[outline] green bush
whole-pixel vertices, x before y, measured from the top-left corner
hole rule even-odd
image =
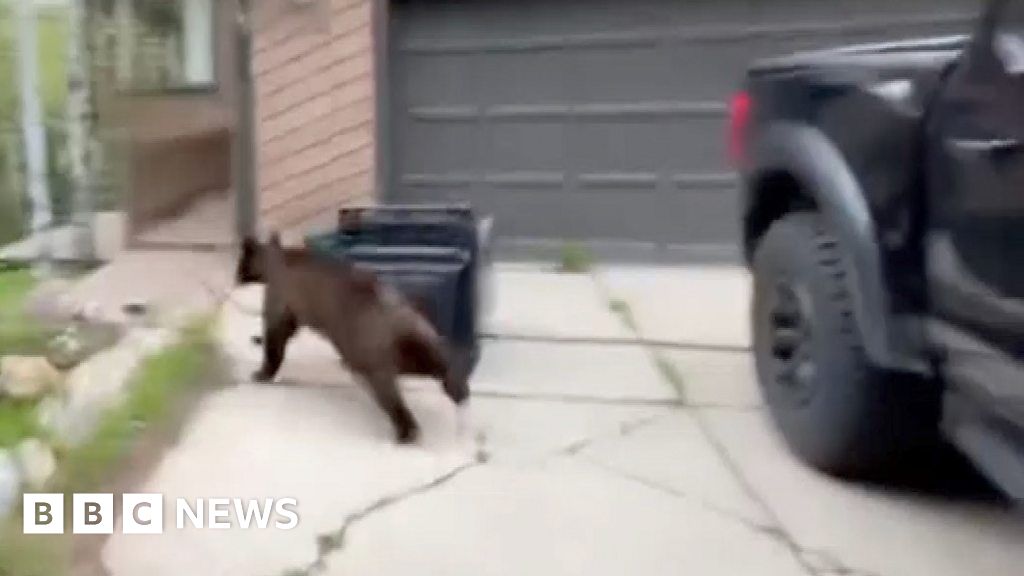
[[[67,36],[67,15],[65,9],[39,7],[38,12],[38,34],[40,81],[40,94],[48,127],[48,179],[55,224],[66,222],[70,216],[71,190],[66,168],[61,161],[65,138],[63,130],[55,127],[63,125],[67,92],[66,68]],[[14,158],[19,174],[11,175],[11,154],[16,154],[21,141],[19,79],[16,46],[16,21],[9,2],[0,3],[0,79],[8,80],[0,83],[0,246],[23,237],[28,231],[27,209],[20,158]]]
[[[40,81],[40,94],[43,100],[46,118],[56,120],[64,119],[67,90],[66,72],[67,36],[68,21],[66,11],[60,8],[38,8],[38,26]],[[0,6],[0,77],[6,80],[0,84],[0,125],[18,126],[19,95],[18,72],[16,54],[16,22],[9,2],[2,2]]]
[[[13,190],[4,183],[0,183],[0,246],[8,244],[22,237],[27,229],[23,205],[21,201],[21,194],[19,190]],[[2,154],[0,154],[0,161],[4,160]]]

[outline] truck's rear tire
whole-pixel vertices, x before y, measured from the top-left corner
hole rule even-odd
[[[816,213],[802,212],[787,215],[773,224],[760,242],[754,257],[753,333],[757,369],[762,391],[774,420],[792,451],[815,468],[837,475],[854,476],[877,473],[897,456],[920,444],[933,426],[933,402],[919,397],[922,386],[892,381],[892,377],[873,369],[866,356],[853,310],[843,248]]]

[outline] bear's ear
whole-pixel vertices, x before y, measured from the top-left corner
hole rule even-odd
[[[262,248],[256,239],[252,237],[248,237],[243,239],[240,256],[236,272],[236,280],[239,285],[263,281],[263,266],[261,254]]]
[[[255,254],[258,250],[258,242],[255,237],[251,236],[246,236],[242,242],[242,253],[245,255],[250,255]]]

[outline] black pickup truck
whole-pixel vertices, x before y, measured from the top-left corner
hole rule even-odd
[[[758,376],[771,414],[793,452],[816,468],[839,475],[873,474],[932,439],[940,432],[1015,500],[1024,499],[1024,0],[995,0],[988,5],[970,36],[855,46],[760,61],[752,66],[731,105],[730,150],[743,182],[743,243],[754,280],[752,322]]]

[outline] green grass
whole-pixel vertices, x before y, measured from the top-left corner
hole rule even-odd
[[[42,431],[36,417],[37,402],[25,402],[9,403],[5,401],[0,404],[0,449],[15,447],[23,439],[30,437],[40,437]]]
[[[164,422],[175,399],[203,384],[205,377],[216,361],[215,346],[211,334],[210,321],[206,318],[194,322],[184,329],[177,342],[143,361],[128,385],[128,397],[124,403],[108,412],[91,440],[62,454],[58,483],[59,489],[80,491],[94,488],[105,479],[115,464],[129,452],[133,441],[141,430]]]
[[[20,192],[19,178],[12,178],[5,173],[10,165],[4,155],[9,153],[0,135],[0,247],[16,241],[23,237],[28,227],[27,219],[24,213],[24,200]]]
[[[590,251],[583,245],[576,243],[566,243],[562,248],[559,257],[558,268],[560,272],[567,273],[585,273],[589,271],[593,265],[594,259]]]
[[[25,315],[23,309],[27,298],[37,283],[28,269],[0,270],[0,356],[10,354],[30,354],[43,352],[49,339],[56,333],[55,329],[42,326]]]
[[[71,534],[55,535],[41,535],[27,536],[22,533],[20,513],[17,521],[9,520],[4,524],[0,533],[0,576],[71,576],[72,550]],[[70,510],[71,502],[70,497],[65,499],[65,510]]]
[[[172,415],[177,401],[190,391],[206,384],[217,360],[210,319],[204,318],[193,322],[184,329],[175,343],[144,360],[132,376],[125,402],[105,414],[92,439],[80,446],[58,451],[59,471],[48,491],[64,493],[67,507],[72,493],[100,490],[116,473],[117,466],[129,455],[142,430],[165,423]],[[15,512],[0,527],[0,576],[62,576],[71,574],[73,542],[70,535],[41,536],[26,536],[22,534],[20,512]]]
[[[26,299],[36,284],[35,280],[28,269],[17,269],[0,272],[0,356],[11,354],[26,354],[38,352],[44,349],[48,338],[48,331],[26,318],[22,311]],[[9,448],[15,446],[20,440],[41,433],[35,415],[37,402],[12,402],[0,399],[0,448]]]
[[[37,283],[28,268],[0,271],[0,313],[5,313],[9,311],[19,311],[28,295]]]

